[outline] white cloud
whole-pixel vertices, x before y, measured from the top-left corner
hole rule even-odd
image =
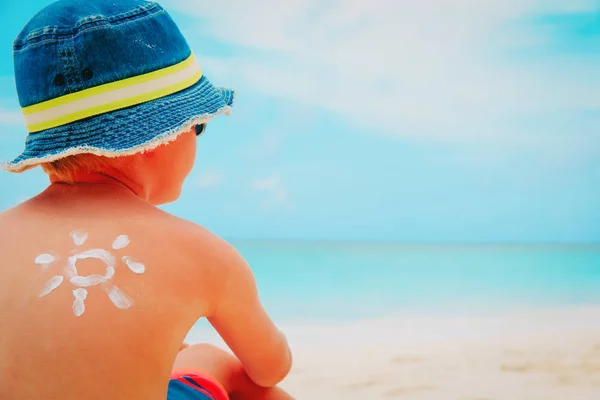
[[[223,181],[224,177],[221,173],[215,170],[206,170],[194,180],[195,186],[205,189],[212,188],[219,186]]]
[[[264,208],[269,210],[280,207],[290,210],[291,206],[288,201],[289,199],[289,192],[284,188],[281,176],[277,175],[255,180],[252,184],[252,188],[257,191],[266,193],[267,197],[263,205]]]
[[[246,48],[237,58],[217,58],[201,57],[204,67],[217,79],[245,89],[251,89],[321,107],[353,122],[398,136],[413,136],[452,140],[459,138],[508,134],[505,119],[564,111],[600,108],[600,82],[591,62],[565,56],[550,59],[543,57],[518,58],[514,51],[547,44],[552,38],[550,29],[534,29],[518,21],[539,13],[567,13],[598,10],[595,0],[372,0],[333,0],[326,2],[311,0],[279,1],[275,0],[204,2],[200,8],[196,0],[170,0],[170,4],[179,9],[205,18],[200,28],[218,39]],[[511,134],[523,133],[511,128]]]

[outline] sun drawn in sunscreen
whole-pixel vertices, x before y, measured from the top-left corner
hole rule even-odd
[[[87,240],[88,236],[86,232],[76,230],[69,234],[76,248],[68,259],[63,270],[65,275],[57,275],[49,279],[39,293],[40,298],[49,294],[60,286],[66,278],[76,288],[72,291],[74,299],[72,307],[75,315],[79,317],[85,312],[85,301],[88,295],[88,288],[95,286],[100,286],[115,306],[120,309],[127,309],[133,305],[133,301],[124,292],[111,282],[111,278],[115,275],[116,258],[110,251],[97,248],[80,251],[77,247],[83,246]],[[105,274],[95,274],[84,276],[79,275],[77,268],[77,261],[86,259],[95,259],[101,261],[105,268]],[[121,260],[134,274],[143,274],[145,270],[145,265],[129,256],[123,256]],[[57,255],[45,253],[36,257],[35,262],[45,270],[60,259]],[[119,235],[112,244],[112,250],[120,250],[125,248],[129,245],[130,241],[127,235]]]

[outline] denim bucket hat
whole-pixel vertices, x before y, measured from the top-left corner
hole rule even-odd
[[[173,140],[180,134],[221,114],[229,114],[234,103],[235,91],[213,86],[204,75],[192,51],[173,20],[159,4],[143,0],[60,0],[51,4],[33,17],[14,41],[13,48],[16,86],[28,133],[24,152],[11,162],[3,164],[2,168],[11,172],[21,172],[43,163],[82,153],[113,157],[129,155],[149,150]]]

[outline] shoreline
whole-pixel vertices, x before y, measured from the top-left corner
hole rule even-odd
[[[308,335],[317,335],[319,339],[324,339],[324,335],[338,335],[341,329],[370,336],[376,331],[391,330],[403,331],[405,340],[423,332],[418,329],[445,327],[446,334],[439,333],[442,339],[449,333],[462,333],[477,337],[493,336],[498,333],[496,329],[499,325],[505,328],[502,335],[524,333],[528,331],[539,334],[545,331],[566,331],[589,328],[590,323],[600,329],[600,304],[586,304],[582,305],[568,305],[558,306],[554,305],[489,308],[485,311],[451,313],[443,311],[397,310],[390,315],[370,318],[358,317],[353,319],[344,317],[340,320],[321,318],[297,320],[290,319],[278,325],[286,334],[306,339]],[[206,321],[202,321],[192,328],[187,338],[195,343],[202,341],[221,341]],[[465,328],[467,324],[488,328],[475,331]],[[587,320],[592,314],[598,317]],[[418,340],[424,340],[424,336],[419,336]]]

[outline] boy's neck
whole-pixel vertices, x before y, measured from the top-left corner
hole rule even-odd
[[[57,184],[60,185],[65,184],[76,185],[90,185],[99,184],[103,185],[110,184],[123,187],[130,191],[135,195],[145,200],[148,200],[148,193],[144,186],[117,170],[109,170],[101,172],[85,172],[77,171],[72,177],[74,182],[67,182],[54,175],[49,175],[50,183],[53,185]]]

